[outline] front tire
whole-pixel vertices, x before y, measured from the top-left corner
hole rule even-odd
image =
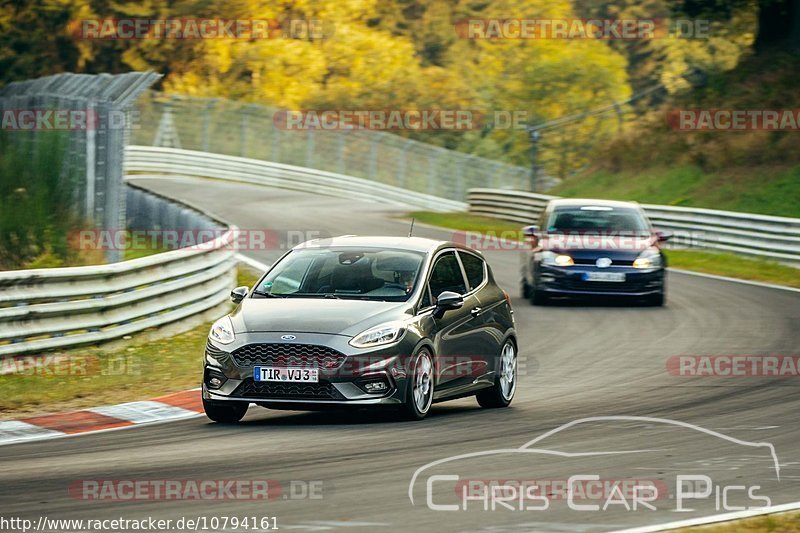
[[[523,279],[521,283],[521,295],[523,299],[529,299],[531,296],[531,286],[529,285],[525,279]]]
[[[244,416],[248,410],[249,404],[244,402],[216,402],[203,398],[203,406],[206,416],[214,422],[223,423],[235,423],[240,421]]]
[[[517,370],[517,351],[516,346],[513,341],[509,339],[503,346],[501,351],[499,372],[496,374],[494,386],[480,391],[476,396],[479,405],[484,408],[498,408],[507,407],[513,399],[516,388],[518,375]]]
[[[421,420],[426,417],[430,409],[432,403],[434,390],[434,370],[433,359],[429,350],[423,349],[415,356],[409,373],[408,382],[406,386],[406,399],[402,409],[403,417],[409,420]]]
[[[549,304],[549,296],[543,291],[531,288],[530,293],[530,301],[532,305],[537,306],[543,306]]]

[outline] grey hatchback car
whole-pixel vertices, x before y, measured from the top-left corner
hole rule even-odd
[[[474,395],[482,407],[508,407],[516,390],[518,345],[510,299],[493,278],[492,271],[480,253],[454,243],[418,238],[346,236],[303,243],[281,257],[250,290],[242,286],[231,291],[236,310],[213,324],[206,344],[202,390],[203,403],[207,416],[217,422],[239,422],[251,403],[274,409],[304,410],[356,407],[394,407],[410,419],[423,419],[434,402]]]

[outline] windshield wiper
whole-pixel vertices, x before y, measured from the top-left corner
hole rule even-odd
[[[285,296],[282,296],[270,293],[257,290],[254,290],[252,294],[260,296],[262,296],[270,298],[282,298]]]

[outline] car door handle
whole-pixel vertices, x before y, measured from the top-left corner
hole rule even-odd
[[[470,311],[472,316],[477,316],[482,312],[482,308],[480,307],[475,307]]]

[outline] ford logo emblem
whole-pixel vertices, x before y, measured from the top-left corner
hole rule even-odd
[[[296,336],[287,334],[288,335],[283,335],[281,336],[281,340],[287,340],[287,341],[296,339]]]
[[[597,258],[596,265],[598,268],[605,268],[609,267],[612,263],[612,260],[606,257],[603,257],[598,259]]]

